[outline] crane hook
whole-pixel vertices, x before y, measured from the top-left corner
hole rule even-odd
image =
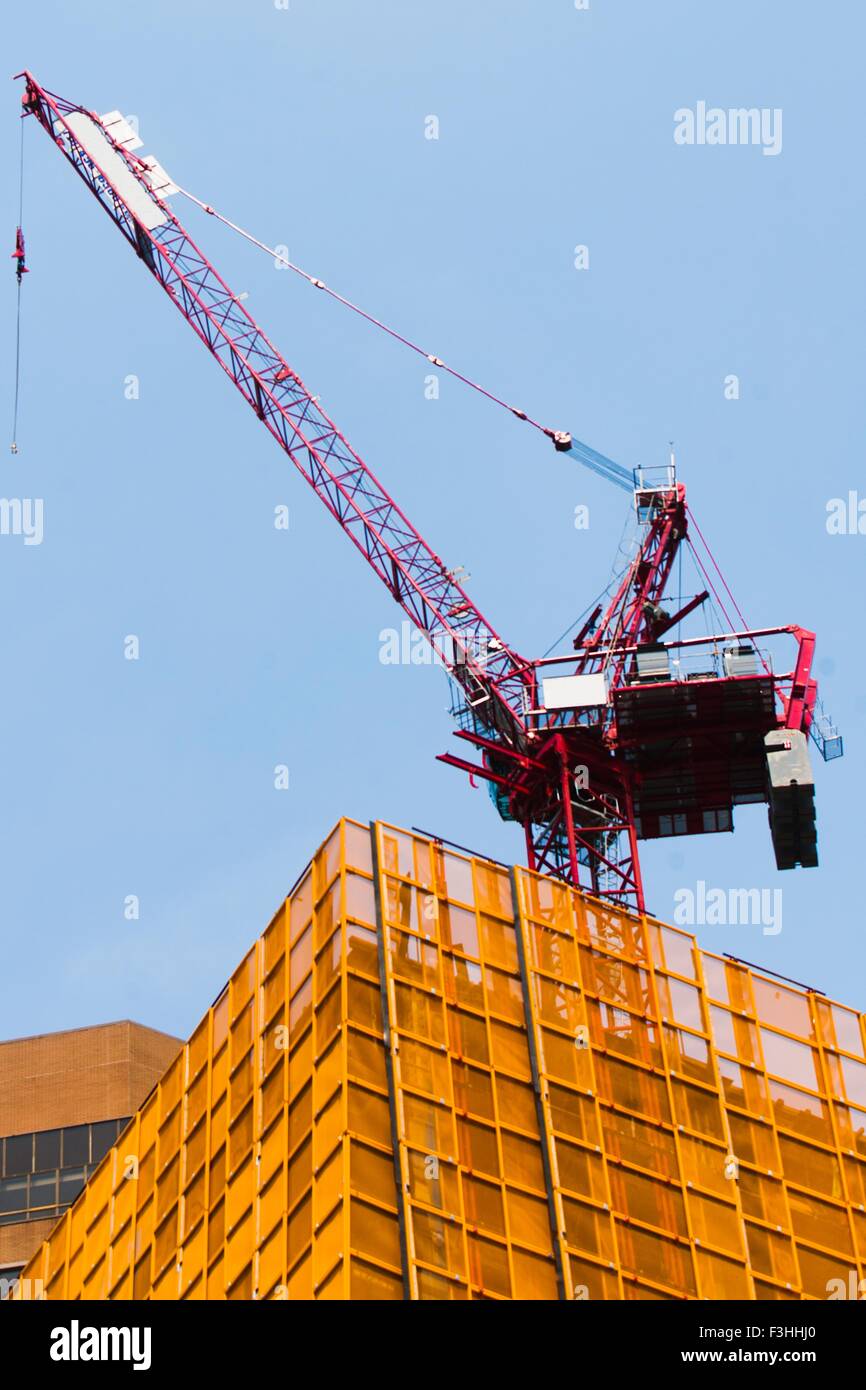
[[[26,263],[26,255],[24,238],[22,229],[19,225],[16,230],[16,238],[15,249],[11,254],[11,258],[16,259],[16,276],[19,287],[22,281],[23,274],[29,273]]]

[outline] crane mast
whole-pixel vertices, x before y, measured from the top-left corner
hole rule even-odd
[[[712,639],[714,667],[692,684],[679,672],[681,642],[663,643],[661,637],[707,597],[706,591],[672,615],[661,604],[679,547],[689,539],[685,492],[672,467],[658,485],[636,477],[635,502],[643,527],[639,548],[603,616],[598,608],[578,635],[573,655],[531,662],[509,647],[475,606],[457,576],[428,545],[192,239],[167,202],[177,188],[154,158],[139,158],[119,119],[98,116],[42,87],[27,71],[22,111],[42,126],[249,405],[441,660],[455,684],[458,733],[481,761],[443,753],[441,760],[486,780],[500,815],[523,826],[530,868],[553,874],[627,908],[645,910],[637,840],[731,828],[730,808],[745,801],[767,801],[779,866],[814,863],[814,808],[809,796],[790,797],[785,757],[799,757],[813,721],[817,689],[810,670],[815,635],[795,627],[734,632]],[[753,662],[755,637],[772,633],[793,636],[798,651],[791,671],[776,673]],[[624,471],[575,441],[575,456],[598,472]],[[557,436],[557,449],[571,449],[570,436]]]

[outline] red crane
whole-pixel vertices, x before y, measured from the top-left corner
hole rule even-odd
[[[636,551],[604,611],[599,604],[576,638],[571,654],[528,661],[507,645],[470,599],[461,583],[409,521],[190,237],[166,201],[177,190],[156,160],[134,153],[140,143],[116,113],[103,118],[48,91],[27,71],[22,113],[35,117],[86,184],[148,269],[445,665],[455,685],[458,737],[474,749],[476,762],[447,752],[440,760],[487,780],[500,815],[523,826],[529,865],[623,905],[645,910],[637,844],[640,839],[731,830],[735,804],[766,802],[778,867],[817,864],[814,798],[807,743],[810,733],[828,759],[842,753],[841,739],[816,708],[817,687],[811,673],[815,634],[795,626],[748,631],[744,620],[711,637],[661,640],[714,592],[712,556],[702,568],[708,587],[671,613],[662,604],[675,560],[689,535],[690,514],[673,463],[658,476],[638,470],[635,476],[559,431],[544,430],[556,446],[631,490],[642,529]],[[776,672],[756,640],[787,635],[794,655]]]

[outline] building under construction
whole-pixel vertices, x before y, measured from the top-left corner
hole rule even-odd
[[[820,1299],[855,1296],[866,1268],[866,1019],[856,1011],[697,947],[694,937],[647,916],[626,912],[546,876],[469,856],[416,833],[345,820],[333,831],[149,1097],[23,1273],[49,1299]]]
[[[646,916],[639,842],[732,831],[737,806],[765,804],[777,869],[816,868],[819,856],[809,742],[832,760],[843,742],[821,707],[813,667],[815,633],[795,623],[750,629],[690,509],[675,466],[631,470],[509,404],[346,299],[175,183],[118,110],[99,115],[50,91],[25,71],[22,118],[42,128],[265,428],[450,674],[460,751],[441,760],[486,783],[499,816],[522,829],[526,868],[509,869],[417,834],[345,821],[332,833],[191,1038],[25,1271],[49,1298],[800,1299],[858,1286],[866,1259],[866,1065],[861,1014],[698,947],[691,936]],[[621,572],[572,625],[568,650],[532,660],[511,647],[468,597],[462,567],[446,564],[413,525],[182,225],[170,200],[183,198],[546,438],[561,460],[578,462],[629,493],[636,535]],[[13,252],[19,284],[28,268],[22,228]],[[682,558],[692,562],[694,588],[682,588]]]

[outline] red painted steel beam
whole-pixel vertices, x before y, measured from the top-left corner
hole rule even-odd
[[[810,676],[816,638],[813,632],[796,627],[793,631],[799,645],[785,716],[785,727],[808,732],[816,694],[816,685]]]
[[[524,731],[523,698],[528,664],[511,651],[326,414],[303,383],[193,241],[166,201],[156,197],[148,186],[144,162],[115,142],[97,115],[44,89],[27,71],[23,108],[44,128],[245,399],[410,618],[425,635],[453,676],[474,701],[486,694],[492,703],[484,715],[506,740],[518,741]],[[166,216],[161,226],[148,230],[69,125],[70,114],[81,111],[91,118],[139,186]]]
[[[574,657],[529,663],[507,647],[448,568],[409,521],[190,237],[165,200],[153,193],[144,161],[115,142],[99,117],[41,87],[28,72],[23,110],[40,123],[238,390],[414,624],[423,632],[462,691],[473,730],[459,733],[488,759],[503,758],[504,774],[445,753],[438,759],[506,790],[524,826],[529,864],[604,896],[644,906],[634,811],[643,772],[629,759],[629,741],[651,745],[666,737],[663,725],[625,736],[617,726],[619,704],[623,724],[632,718],[632,687],[626,684],[627,665],[639,646],[656,641],[708,597],[702,593],[670,617],[659,608],[680,544],[689,538],[684,486],[674,481],[662,489],[643,489],[651,504],[639,549],[593,633],[600,605],[579,631]],[[608,697],[600,712],[581,716],[538,709],[538,668],[566,660],[579,672],[605,672]],[[789,727],[808,729],[817,689],[811,673],[815,634],[792,627],[726,635],[752,638],[789,631],[799,643],[794,672],[770,679],[779,701],[775,717]],[[692,729],[676,723],[670,733],[695,738],[683,753],[686,771],[699,771],[715,738],[723,738],[728,726],[742,733],[747,715],[731,716],[718,701],[702,702],[700,723]],[[590,786],[578,796],[573,774],[586,765]],[[665,644],[673,649],[713,641],[696,637]],[[725,688],[763,678],[719,678]],[[601,818],[584,825],[590,803]],[[649,786],[656,772],[650,761],[645,773]]]

